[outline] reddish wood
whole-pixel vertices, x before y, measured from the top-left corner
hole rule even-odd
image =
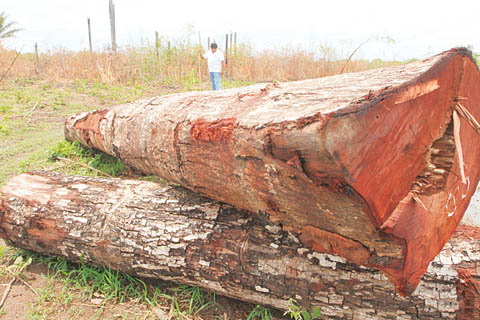
[[[480,311],[478,279],[480,275],[480,229],[461,225],[454,236],[431,264],[413,294],[407,298],[397,295],[393,286],[379,271],[355,265],[336,255],[318,253],[308,248],[293,234],[283,231],[280,226],[255,215],[205,198],[179,187],[166,186],[142,181],[80,177],[38,172],[33,174],[23,174],[11,179],[0,189],[0,236],[7,239],[16,246],[46,254],[62,256],[71,261],[89,263],[108,267],[137,276],[165,279],[202,287],[233,298],[286,310],[291,297],[304,309],[311,310],[315,305],[321,309],[321,319],[479,319]],[[358,246],[353,242],[350,248],[356,252]],[[336,243],[336,235],[328,241]],[[319,239],[327,244],[323,235]]]
[[[429,263],[451,236],[463,215],[479,179],[480,138],[464,118],[460,119],[460,141],[463,151],[466,184],[462,182],[453,134],[452,113],[459,98],[462,104],[476,119],[480,119],[480,74],[470,52],[465,49],[453,49],[429,59],[401,66],[289,83],[262,85],[211,92],[193,92],[164,96],[75,116],[66,121],[65,137],[120,157],[127,164],[149,174],[155,174],[213,198],[253,212],[266,212],[272,221],[282,222],[284,228],[300,236],[304,243],[321,252],[337,253],[351,261],[382,270],[392,281],[402,294],[409,294],[414,290]]]

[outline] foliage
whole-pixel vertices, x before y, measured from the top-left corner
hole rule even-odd
[[[297,303],[295,299],[291,298],[288,302],[288,310],[283,314],[286,315],[290,315],[290,318],[296,320],[311,320],[316,319],[320,317],[321,313],[320,309],[317,307],[313,308],[311,314],[307,311],[300,308],[297,304]]]
[[[10,270],[18,275],[31,263],[41,263],[47,265],[49,283],[46,287],[38,289],[40,296],[36,304],[44,307],[39,309],[31,308],[30,313],[31,318],[48,318],[57,311],[48,306],[54,302],[63,305],[70,305],[72,301],[79,298],[89,301],[93,299],[102,300],[100,308],[106,307],[108,303],[127,303],[132,302],[152,307],[170,305],[171,319],[196,319],[200,313],[216,306],[215,294],[208,293],[197,287],[192,287],[185,285],[175,285],[171,288],[170,283],[158,281],[154,284],[148,284],[141,279],[124,274],[106,267],[92,267],[81,258],[78,263],[72,263],[60,257],[49,257],[26,250],[10,247],[0,246],[0,263],[7,264],[7,268],[0,268],[0,270]],[[63,287],[59,293],[52,283],[53,279],[62,283]]]
[[[7,38],[12,37],[18,32],[22,30],[18,28],[13,28],[16,24],[16,22],[8,22],[8,15],[5,14],[5,12],[1,12],[0,15],[0,39],[4,39]]]
[[[173,311],[173,315],[178,319],[187,319],[191,316],[195,316],[202,311],[203,311],[215,306],[215,294],[208,293],[197,287],[192,287],[184,285],[179,285],[179,286],[171,290],[173,294],[162,294],[159,296],[166,298],[171,301],[171,310]]]
[[[53,161],[65,159],[70,159],[75,162],[84,164],[112,176],[119,176],[125,171],[125,167],[121,160],[99,151],[94,150],[84,146],[77,142],[61,141],[51,149],[49,153],[49,160]],[[76,166],[73,173],[81,174],[98,175],[98,173],[87,168],[89,167]]]
[[[42,50],[37,60],[36,55],[29,53],[21,54],[7,76],[11,79],[41,79],[51,81],[85,81],[113,85],[124,85],[135,86],[139,84],[151,86],[167,86],[177,91],[210,89],[207,63],[198,59],[199,44],[191,39],[198,37],[196,31],[191,28],[181,37],[173,40],[161,35],[158,42],[135,47],[126,47],[120,50],[114,56],[108,49],[91,53],[86,50],[77,52],[58,49],[48,51]],[[225,53],[228,57],[228,63],[222,79],[226,81],[239,81],[251,83],[273,81],[285,81],[315,78],[339,73],[345,63],[339,49],[327,44],[321,44],[309,50],[298,47],[285,46],[272,50],[254,51],[249,44],[239,42]],[[349,62],[345,72],[363,71],[377,65],[369,64],[369,61],[353,59]],[[0,49],[0,65],[6,65],[15,58],[16,52]],[[387,36],[375,39],[386,44],[391,44],[393,40]],[[392,61],[382,61],[383,66],[400,63]]]
[[[125,300],[134,298],[144,302],[150,302],[148,295],[146,284],[142,281],[138,279],[125,274],[122,274],[107,267],[99,268],[92,267],[82,262],[78,265],[70,264],[65,260],[61,258],[57,258],[49,263],[49,267],[55,272],[55,277],[61,276],[62,281],[67,285],[80,289],[90,298],[95,296],[99,296],[103,298],[105,302],[111,300],[119,302],[124,302]]]
[[[268,308],[260,305],[256,305],[255,307],[250,313],[247,318],[247,320],[251,320],[255,319],[262,320],[272,320],[273,318],[271,312],[272,311]]]
[[[9,256],[7,260],[9,264],[5,269],[1,270],[0,269],[0,274],[4,274],[8,277],[10,276],[19,277],[25,269],[27,267],[32,263],[32,259],[33,258],[29,257],[24,258],[23,256],[14,254]],[[4,248],[2,245],[1,250],[1,254],[3,258],[3,252]]]

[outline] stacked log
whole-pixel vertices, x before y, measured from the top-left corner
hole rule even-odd
[[[403,295],[412,293],[432,260],[450,238],[462,218],[479,179],[480,137],[464,117],[459,118],[455,108],[459,103],[474,119],[480,119],[480,73],[471,53],[465,49],[453,49],[428,59],[400,66],[297,82],[264,84],[215,92],[193,92],[163,96],[74,116],[66,121],[65,137],[121,158],[125,163],[148,174],[154,174],[214,199],[251,212],[266,213],[270,222],[282,224],[282,229],[295,235],[301,244],[316,252],[341,256],[353,263],[381,270]]]
[[[233,298],[286,310],[291,297],[303,308],[310,310],[315,306],[320,307],[323,319],[479,319],[480,311],[480,229],[461,225],[454,236],[430,265],[415,292],[409,298],[398,295],[389,280],[379,271],[354,264],[337,255],[316,252],[302,244],[299,238],[267,219],[200,196],[182,188],[129,180],[92,178],[38,172],[14,177],[1,189],[0,222],[0,234],[16,246],[45,254],[61,256],[71,261],[80,261],[108,267],[136,276],[165,279],[205,288]]]

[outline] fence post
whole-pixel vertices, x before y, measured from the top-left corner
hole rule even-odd
[[[227,75],[228,65],[228,33],[226,34],[225,51],[225,70],[226,68],[225,73],[227,77],[228,73]]]
[[[234,35],[234,54],[238,53],[237,52],[237,32],[235,32]]]
[[[171,43],[172,42],[168,41],[167,46],[167,64],[170,64],[171,48]]]
[[[91,25],[90,18],[87,18],[88,28],[89,44],[89,48],[91,56],[93,52],[92,43],[91,29]]]
[[[225,39],[226,39],[225,46],[225,63],[228,64],[227,58],[228,54],[228,33],[224,36],[226,36]]]
[[[38,76],[39,72],[39,60],[38,45],[39,44],[35,43],[35,72]]]
[[[115,54],[117,51],[116,35],[115,24],[115,6],[113,2],[113,0],[109,0],[109,10],[110,18],[111,32],[112,50]]]
[[[155,54],[158,59],[159,57],[159,50],[160,44],[159,35],[158,31],[155,31]]]

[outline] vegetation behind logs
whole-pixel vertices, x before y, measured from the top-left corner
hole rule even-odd
[[[91,53],[87,50],[83,51],[70,51],[62,49],[53,49],[46,52],[40,47],[38,56],[34,53],[22,53],[9,71],[7,79],[36,79],[66,82],[80,79],[111,84],[126,84],[151,83],[181,87],[186,90],[197,89],[201,79],[208,80],[207,64],[201,64],[199,73],[198,58],[199,46],[188,41],[179,39],[175,41],[160,41],[159,46],[127,47],[113,55],[108,49]],[[228,50],[228,65],[224,79],[247,84],[257,82],[298,80],[333,75],[339,73],[347,61],[340,59],[334,49],[320,48],[316,51],[308,51],[304,49],[287,47],[280,49],[255,52],[249,44],[239,43],[234,51]],[[371,61],[359,60],[349,61],[344,72],[353,72],[403,63],[398,61],[384,61],[377,59]],[[0,46],[0,71],[7,69],[18,53],[14,50],[8,50]]]

